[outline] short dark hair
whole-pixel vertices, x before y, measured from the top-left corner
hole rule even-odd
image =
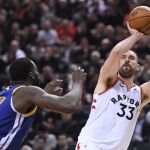
[[[13,62],[11,64],[9,70],[9,74],[12,81],[25,81],[28,77],[29,73],[33,70],[33,65],[32,61],[28,58],[21,58],[17,59]]]
[[[136,51],[134,50],[129,50],[136,54],[137,61],[138,63],[138,55]]]

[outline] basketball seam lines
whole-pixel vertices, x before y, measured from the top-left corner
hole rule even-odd
[[[150,10],[145,9],[143,8],[139,8],[141,9],[136,9],[133,11],[141,10],[142,11],[146,11],[150,12]]]
[[[150,22],[149,22],[142,27],[138,29],[138,30],[142,29],[148,25],[150,24]]]
[[[150,17],[150,15],[148,16],[144,16],[138,17],[130,20],[128,21],[132,21],[140,18],[146,18]]]

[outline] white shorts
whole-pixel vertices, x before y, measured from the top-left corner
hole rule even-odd
[[[75,150],[102,150],[99,146],[93,143],[92,143],[86,142],[88,143],[77,143],[76,148]]]

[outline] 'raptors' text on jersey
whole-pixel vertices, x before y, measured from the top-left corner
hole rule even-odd
[[[80,143],[89,141],[99,145],[99,147],[105,150],[126,150],[130,142],[135,126],[138,117],[140,112],[141,100],[141,89],[140,87],[136,85],[130,89],[128,90],[125,84],[119,79],[118,79],[110,89],[98,95],[93,95],[93,100],[91,108],[91,112],[88,120],[85,126],[82,130],[79,136],[78,141]]]

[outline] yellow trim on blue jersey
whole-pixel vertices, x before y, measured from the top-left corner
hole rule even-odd
[[[35,108],[31,111],[29,113],[23,114],[24,117],[28,117],[32,115],[36,112],[37,108],[37,106],[35,106]],[[14,89],[13,94],[14,95],[18,89],[23,88],[21,87],[26,87],[23,85],[21,86],[20,86]]]
[[[23,88],[21,87],[26,87],[23,85],[21,86],[20,86],[14,89],[12,94],[14,95],[18,89]]]
[[[23,113],[24,117],[28,117],[32,115],[36,112],[37,108],[37,105],[32,111],[26,114],[24,114]]]
[[[6,87],[6,90],[9,90],[10,87],[8,87],[10,86]]]

